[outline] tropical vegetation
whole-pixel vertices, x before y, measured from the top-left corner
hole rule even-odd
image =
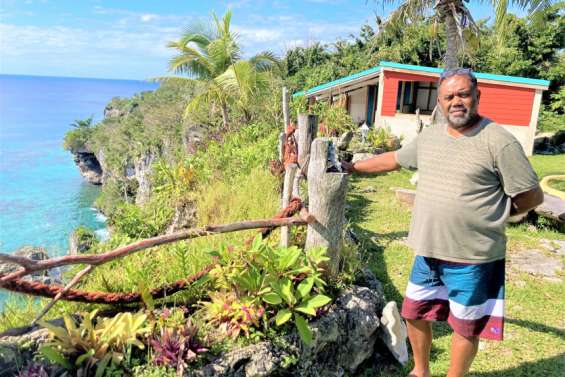
[[[231,11],[220,17],[213,15],[212,25],[192,24],[169,47],[178,53],[168,64],[173,77],[162,78],[159,89],[126,98],[114,98],[108,105],[106,118],[94,125],[91,118],[75,122],[65,137],[64,147],[72,152],[87,151],[96,155],[105,171],[105,181],[96,204],[108,218],[112,232],[108,242],[89,242],[89,253],[97,253],[170,231],[174,226],[186,227],[272,217],[279,209],[281,179],[268,173],[268,162],[277,158],[278,133],[282,130],[281,89],[283,85],[296,92],[376,65],[382,60],[439,67],[452,58],[452,27],[438,28],[437,23],[461,22],[443,8],[426,15],[432,2],[409,2],[414,8],[401,7],[392,17],[404,22],[402,29],[390,20],[364,24],[356,36],[327,45],[320,43],[289,49],[281,60],[268,51],[246,59],[231,24]],[[399,288],[405,281],[409,255],[400,238],[406,230],[409,212],[393,202],[388,187],[407,185],[408,172],[403,171],[378,178],[378,195],[363,190],[373,181],[355,180],[349,210],[353,230],[361,236],[360,248],[349,253],[343,271],[334,282],[324,278],[320,270],[326,257],[323,249],[303,250],[304,230],[293,230],[293,245],[280,249],[274,237],[262,239],[251,231],[208,237],[158,247],[99,266],[79,283],[80,289],[113,292],[143,292],[143,307],[127,308],[131,313],[100,313],[109,308],[101,305],[58,302],[46,318],[65,316],[64,327],[43,323],[52,336],[38,357],[39,364],[28,364],[26,371],[44,373],[43,359],[67,368],[102,375],[171,375],[204,362],[212,355],[237,346],[264,339],[275,340],[292,330],[307,344],[311,337],[308,321],[322,314],[340,286],[348,285],[362,260],[378,274],[390,299],[400,301]],[[484,72],[551,79],[550,90],[544,95],[539,127],[543,130],[565,130],[565,18],[561,11],[546,7],[534,17],[543,19],[544,27],[539,29],[530,17],[519,18],[504,12],[504,38],[500,38],[500,21],[476,20],[472,37],[465,29],[456,31],[468,47],[455,53],[459,63]],[[14,297],[0,316],[0,328],[26,325],[47,301]],[[327,127],[322,132],[334,136],[355,128],[352,120],[342,108],[320,104],[312,109]],[[155,303],[147,295],[148,290],[195,274],[213,263],[212,270],[188,289]],[[388,130],[372,130],[368,139],[372,147],[391,148]],[[534,157],[539,174],[559,170],[563,159],[546,158],[542,164]],[[550,239],[558,237],[551,224],[537,222],[528,225]],[[525,244],[529,242],[527,225],[512,228],[512,237]],[[304,100],[296,99],[292,102],[291,121],[307,107]],[[455,15],[468,14],[463,1],[443,2],[456,4]],[[383,214],[365,223],[367,210]],[[400,10],[415,11],[402,19]],[[544,292],[551,296],[557,293],[552,286]],[[74,269],[65,272],[66,278],[79,271]],[[524,306],[528,312],[535,310],[528,303]],[[185,216],[184,225],[176,220]]]

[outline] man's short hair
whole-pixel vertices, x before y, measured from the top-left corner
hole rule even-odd
[[[467,76],[471,82],[472,90],[475,90],[478,86],[476,77],[473,72],[471,68],[463,68],[459,67],[457,68],[447,69],[443,71],[440,75],[439,82],[439,86],[446,79],[450,77],[458,75],[459,76]]]

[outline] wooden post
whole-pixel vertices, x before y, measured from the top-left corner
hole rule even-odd
[[[286,87],[282,87],[282,107],[284,122],[283,128],[283,132],[279,134],[279,143],[278,148],[279,156],[279,160],[284,163],[283,158],[284,160],[284,146],[286,129],[290,123],[289,95]]]
[[[343,243],[343,229],[345,218],[345,207],[348,179],[346,173],[327,173],[327,161],[329,148],[334,148],[330,138],[316,138],[312,144],[308,173],[309,212],[318,220],[312,224],[308,225],[306,244],[307,249],[320,246],[327,247],[329,260],[326,270],[326,274],[331,277],[335,277],[339,270],[341,254]]]
[[[318,119],[316,115],[300,114],[298,117],[298,133],[297,137],[298,149],[298,163],[300,168],[306,173],[308,167],[308,163],[312,141],[316,138],[318,129]]]
[[[282,104],[284,123],[284,127],[283,131],[285,131],[287,126],[290,124],[290,118],[289,97],[289,93],[287,88],[283,86],[282,91]]]
[[[285,133],[283,132],[279,134],[278,150],[279,156],[279,161],[281,161],[281,163],[284,163],[284,151]]]
[[[296,174],[298,167],[296,164],[291,164],[286,167],[285,174],[282,196],[282,208],[286,208],[289,204],[293,193],[293,186]],[[281,238],[280,243],[281,247],[289,247],[289,236],[290,234],[289,227],[283,226],[285,227],[281,227]]]

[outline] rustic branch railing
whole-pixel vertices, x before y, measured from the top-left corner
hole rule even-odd
[[[211,225],[203,228],[193,229],[178,232],[167,235],[158,236],[138,241],[128,245],[122,246],[107,252],[99,254],[71,255],[38,261],[27,258],[0,253],[0,261],[17,264],[23,267],[23,269],[4,275],[0,279],[0,288],[4,282],[22,277],[30,274],[34,272],[67,265],[80,264],[99,265],[121,257],[129,255],[141,250],[178,241],[212,235],[254,229],[267,229],[285,226],[307,225],[306,219],[300,218],[279,218],[274,219],[246,221],[220,225]]]
[[[82,291],[71,288],[97,266],[119,258],[127,256],[144,249],[188,239],[224,233],[254,229],[259,229],[263,237],[267,237],[274,228],[286,226],[306,225],[316,221],[302,205],[301,199],[293,198],[287,206],[271,219],[246,221],[219,225],[212,225],[201,228],[183,231],[142,240],[99,254],[73,255],[38,261],[23,257],[0,253],[0,261],[21,265],[23,268],[12,273],[0,275],[0,287],[12,291],[37,296],[53,298],[42,310],[33,321],[32,326],[49,311],[58,300],[95,303],[118,304],[138,302],[142,300],[141,293],[114,293],[95,291]],[[34,281],[24,280],[23,277],[34,272],[73,264],[87,264],[88,266],[77,273],[66,286],[52,284],[50,285]],[[181,279],[172,284],[168,284],[152,290],[148,293],[155,299],[162,298],[186,288],[210,271],[214,264],[212,263],[199,272],[187,278]],[[296,213],[300,213],[298,218],[291,217]]]

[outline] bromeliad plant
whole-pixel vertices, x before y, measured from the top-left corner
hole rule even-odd
[[[234,292],[223,291],[209,292],[210,301],[201,302],[201,315],[203,320],[207,323],[212,326],[212,332],[220,337],[229,336],[235,339],[242,333],[246,336],[249,336],[251,329],[259,327],[265,310],[263,306],[257,304],[257,300],[252,297],[244,296],[238,298]]]
[[[195,360],[201,354],[208,351],[202,344],[198,338],[198,328],[189,321],[188,323],[179,329],[162,327],[161,329],[160,336],[155,336],[150,340],[150,344],[154,352],[153,360],[154,364],[162,366],[168,366],[180,370],[188,363]]]
[[[112,366],[119,366],[123,361],[131,356],[132,347],[134,346],[140,349],[144,349],[144,344],[139,339],[151,331],[146,322],[147,317],[143,312],[134,313],[119,313],[114,317],[95,320],[97,309],[84,315],[79,325],[68,315],[64,316],[64,328],[40,321],[40,325],[48,329],[52,340],[39,350],[44,356],[52,362],[59,364],[68,369],[77,368],[83,368],[87,373],[96,366],[95,377],[103,376],[106,369]]]
[[[266,329],[272,321],[279,327],[287,323],[294,323],[302,340],[308,345],[313,338],[304,315],[312,317],[317,315],[318,309],[328,304],[332,300],[324,294],[325,283],[322,277],[322,264],[330,259],[325,256],[325,249],[317,248],[305,252],[296,247],[282,248],[273,248],[263,241],[261,236],[257,236],[249,248],[236,249],[224,247],[210,254],[218,258],[219,264],[210,273],[214,287],[220,291],[209,293],[211,301],[202,303],[200,313],[207,322],[212,324],[217,328],[224,329],[227,335],[237,336],[242,329],[247,336],[251,328],[259,329],[262,324]]]

